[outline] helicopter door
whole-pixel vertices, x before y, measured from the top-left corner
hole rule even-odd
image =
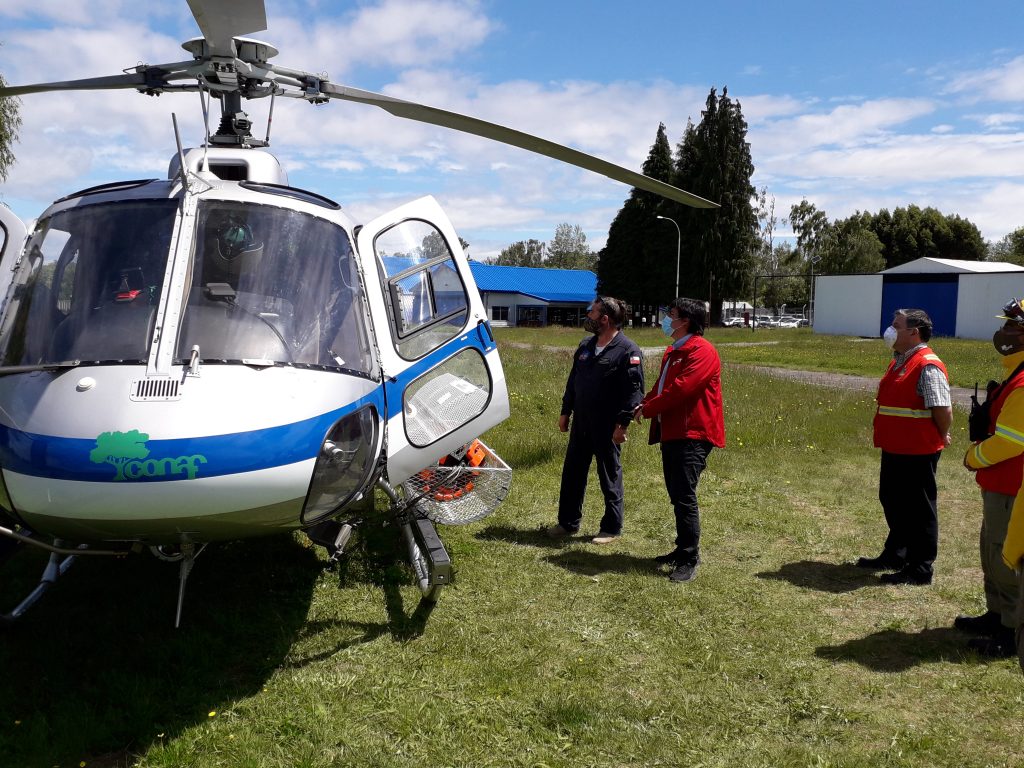
[[[12,280],[14,268],[26,234],[26,228],[23,222],[6,206],[0,203],[0,315],[6,303],[6,297]]]
[[[497,349],[482,302],[459,239],[436,200],[425,196],[366,224],[358,233],[357,243],[368,285],[367,292],[379,350],[386,400],[387,471],[390,483],[397,484],[476,438],[509,416],[507,389]]]

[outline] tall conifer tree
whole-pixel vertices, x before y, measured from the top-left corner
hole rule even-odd
[[[720,98],[712,87],[700,123],[695,130],[688,129],[677,154],[675,184],[721,204],[721,208],[713,211],[688,209],[680,213],[686,223],[684,236],[688,281],[686,294],[711,301],[713,323],[720,320],[721,299],[744,296],[749,290],[757,242],[757,219],[753,204],[755,190],[750,180],[754,170],[749,144],[746,140],[747,127],[739,102],[729,98],[725,87]]]
[[[649,304],[664,300],[660,293],[665,287],[659,284],[668,273],[661,271],[666,267],[665,248],[667,237],[659,236],[662,227],[672,229],[667,223],[655,221],[654,217],[660,213],[661,196],[634,187],[629,196],[611,224],[606,245],[600,252],[597,271],[599,291],[623,299],[632,304]],[[644,175],[670,183],[673,171],[672,155],[664,124],[659,124],[654,143],[642,168]],[[675,239],[673,231],[671,258],[671,268],[674,276],[675,250]]]

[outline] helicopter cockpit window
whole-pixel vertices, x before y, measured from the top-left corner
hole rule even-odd
[[[376,237],[374,246],[380,266],[387,282],[398,352],[407,360],[421,357],[460,333],[465,326],[468,314],[468,298],[449,245],[441,233],[429,223],[417,220],[407,220],[386,230]]]
[[[262,361],[370,373],[372,361],[362,291],[347,232],[334,223],[295,210],[240,201],[211,201],[202,203],[198,210],[191,285],[177,348],[177,359],[188,361],[196,345],[203,361]]]
[[[81,206],[61,211],[38,224],[14,279],[15,287],[0,335],[3,365],[36,365],[78,360],[86,362],[143,362],[147,359],[177,210],[176,200],[142,200]]]

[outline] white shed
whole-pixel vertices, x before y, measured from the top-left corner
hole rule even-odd
[[[929,258],[922,258],[870,275],[852,275],[818,276],[815,281],[815,331],[819,333],[876,336],[888,325],[896,308],[922,308],[932,317],[935,335],[988,339],[998,324],[995,317],[1010,298],[1024,297],[1024,267],[1004,262],[985,262]]]

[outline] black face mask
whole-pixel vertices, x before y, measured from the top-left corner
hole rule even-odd
[[[1007,356],[1015,353],[1024,350],[1024,334],[1017,332],[1008,332],[1003,329],[999,329],[994,334],[992,338],[993,344],[997,352],[1003,356]]]
[[[585,331],[596,334],[600,333],[600,328],[599,321],[594,320],[588,316],[583,320],[583,327]]]

